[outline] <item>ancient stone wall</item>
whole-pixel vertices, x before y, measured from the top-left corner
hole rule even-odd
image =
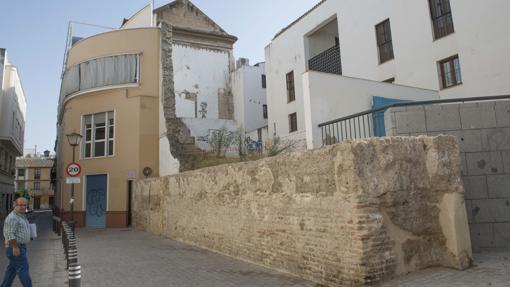
[[[135,227],[143,230],[280,270],[329,286],[346,286],[373,285],[396,275],[432,266],[444,266],[462,269],[468,267],[471,261],[471,249],[464,200],[464,192],[460,178],[460,161],[458,147],[454,137],[393,138],[374,139],[345,143],[311,151],[298,152],[252,162],[214,167],[167,177],[139,181],[135,184],[133,216]]]
[[[466,193],[466,205],[471,234],[473,249],[477,251],[487,248],[510,248],[510,193],[509,189],[510,181],[510,101],[491,101],[476,103],[467,103],[391,108],[385,114],[387,135],[432,135],[446,134],[457,137],[460,145],[462,168],[462,176]]]

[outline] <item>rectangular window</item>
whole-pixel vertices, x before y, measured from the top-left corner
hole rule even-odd
[[[394,58],[392,43],[392,38],[391,33],[390,22],[389,18],[376,26],[376,34],[379,56],[379,60],[381,64]]]
[[[18,169],[18,176],[20,177],[24,177],[25,175],[25,169]]]
[[[265,119],[269,118],[268,117],[267,105],[263,105],[263,118]]]
[[[447,88],[458,85],[462,84],[461,70],[458,55],[451,57],[441,61],[439,63],[440,72],[442,88]]]
[[[452,16],[450,2],[449,0],[429,0],[430,11],[433,24],[434,35],[434,39],[438,39],[446,36],[453,33],[454,31],[453,19]]]
[[[297,114],[295,113],[293,113],[288,116],[289,118],[289,132],[294,132],[298,130],[297,125]]]
[[[35,168],[34,180],[35,179],[40,179],[41,177],[41,168]]]
[[[85,115],[83,118],[83,131],[84,139],[82,149],[83,158],[97,158],[109,156],[114,156],[114,112],[110,111],[110,112],[97,113],[92,115]]]
[[[39,191],[40,189],[40,182],[36,182],[38,181],[34,182],[34,189],[35,191]]]
[[[293,71],[292,71],[288,73],[287,72],[286,77],[287,95],[288,103],[295,101],[295,92],[294,79],[294,75]]]
[[[261,77],[262,81],[262,88],[264,88],[265,90],[266,86],[266,75],[262,75]]]

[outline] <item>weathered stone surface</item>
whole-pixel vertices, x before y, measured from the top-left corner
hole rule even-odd
[[[259,161],[214,167],[163,178],[139,181],[135,184],[134,201],[134,223],[137,228],[281,270],[289,272],[313,281],[331,286],[357,286],[365,284],[375,284],[399,274],[410,272],[431,266],[444,266],[462,269],[468,267],[471,261],[471,247],[464,200],[464,192],[460,178],[460,161],[458,144],[452,136],[407,138],[397,137],[349,142],[317,150],[293,153]]]

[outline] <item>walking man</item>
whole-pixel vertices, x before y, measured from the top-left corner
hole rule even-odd
[[[5,219],[3,232],[6,245],[6,254],[9,260],[9,264],[6,270],[3,280],[0,287],[11,287],[17,273],[23,287],[32,287],[32,282],[29,273],[29,269],[28,260],[26,252],[26,245],[30,240],[30,230],[29,223],[25,215],[27,204],[27,200],[21,196],[15,202],[15,208]]]

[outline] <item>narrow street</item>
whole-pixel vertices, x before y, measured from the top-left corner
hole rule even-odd
[[[65,269],[65,264],[63,251],[60,237],[52,232],[51,219],[52,214],[51,211],[37,212],[30,214],[30,221],[37,223],[38,233],[38,238],[32,241],[28,246],[28,252],[30,272],[34,286],[41,287],[67,286],[67,272]],[[2,279],[6,268],[8,264],[8,260],[3,249],[0,258],[0,275]],[[16,277],[13,287],[17,287],[21,286],[18,278]],[[3,221],[1,225],[3,231]]]
[[[82,279],[81,286],[92,287],[129,286],[171,286],[180,287],[194,286],[222,287],[235,286],[316,287],[316,284],[258,266],[174,241],[131,229],[86,230],[81,228],[77,233],[78,240],[79,260],[82,267]],[[507,286],[510,281],[510,250],[475,254],[474,268],[461,272],[444,268],[432,268],[387,282],[381,286],[420,286],[447,287],[454,286],[477,287],[484,286],[499,287]],[[38,226],[39,237],[29,245],[30,271],[35,287],[67,286],[67,272],[64,268],[64,258],[60,239],[51,230],[51,212],[33,213],[33,220]],[[7,264],[6,256],[2,254],[0,258],[0,273],[4,271]],[[17,278],[13,287],[21,286]]]

